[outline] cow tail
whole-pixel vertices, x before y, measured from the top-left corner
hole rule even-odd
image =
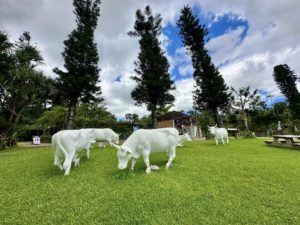
[[[66,150],[62,144],[61,145],[60,138],[56,138],[57,140],[57,141],[56,145],[59,146],[60,146],[60,148],[63,153],[65,157],[65,161],[67,157],[68,159],[69,157],[68,152]]]

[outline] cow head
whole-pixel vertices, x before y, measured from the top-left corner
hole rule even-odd
[[[117,148],[118,165],[118,169],[122,170],[126,168],[129,160],[132,158],[132,151],[131,153],[130,149],[120,146],[113,144],[114,147]]]
[[[215,135],[218,128],[216,124],[215,126],[209,127],[208,125],[208,128],[209,132],[213,135]]]
[[[192,141],[192,140],[189,135],[190,134],[187,133],[183,134],[186,140],[188,141]]]
[[[116,134],[114,137],[114,138],[113,142],[117,144],[119,143],[119,138],[120,134]]]

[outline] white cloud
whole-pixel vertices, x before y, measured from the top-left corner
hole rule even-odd
[[[188,111],[193,109],[193,93],[192,95],[193,87],[193,80],[191,77],[189,78],[178,80],[175,82],[176,88],[176,90],[172,92],[175,98],[174,106],[174,110],[181,111],[181,110]]]
[[[279,0],[275,3],[271,0],[247,0],[243,1],[229,0],[222,1],[210,0],[187,0],[181,1],[171,0],[167,1],[155,0],[151,1],[141,0],[102,0],[99,24],[95,34],[95,38],[99,48],[102,87],[108,110],[120,117],[129,112],[143,115],[147,113],[145,107],[136,107],[130,95],[135,84],[130,78],[134,70],[134,65],[138,52],[138,39],[128,37],[127,32],[133,29],[135,18],[135,11],[139,8],[143,9],[149,3],[155,13],[161,13],[164,24],[169,23],[175,26],[181,8],[185,5],[200,7],[203,15],[211,19],[211,23],[217,22],[223,15],[227,14],[233,19],[241,19],[246,20],[249,26],[246,36],[241,43],[240,36],[246,27],[240,27],[234,30],[230,30],[221,36],[211,39],[207,46],[212,54],[212,59],[215,64],[220,66],[219,70],[223,74],[227,85],[237,87],[250,85],[254,88],[260,88],[271,92],[276,95],[280,95],[279,91],[274,82],[272,76],[273,65],[286,63],[300,76],[300,66],[298,62],[300,57],[300,29],[298,25],[300,17],[298,11],[300,7],[300,1],[294,0]],[[57,66],[61,68],[64,62],[61,56],[63,49],[63,42],[75,26],[75,17],[73,13],[72,0],[25,0],[21,1],[13,0],[2,0],[0,6],[0,27],[9,33],[12,40],[16,40],[23,31],[30,31],[33,39],[38,45],[46,62],[42,68],[49,75],[54,76],[52,69]],[[177,89],[174,93],[176,98],[174,110],[188,110],[192,108],[192,99],[193,81],[191,77],[187,78],[192,72],[190,58],[184,48],[179,48],[173,56],[166,53],[170,63],[170,73],[177,66],[182,79],[176,81]],[[172,43],[172,37],[162,33],[161,39],[163,48]],[[121,76],[121,82],[113,82],[116,78]]]

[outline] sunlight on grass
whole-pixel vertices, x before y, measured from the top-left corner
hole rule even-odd
[[[70,177],[65,177],[62,171],[53,166],[53,155],[51,147],[17,148],[0,152],[0,216],[1,224],[300,224],[300,195],[299,191],[300,183],[300,151],[271,147],[264,144],[262,139],[232,140],[229,145],[221,146],[215,146],[213,141],[195,141],[188,143],[183,147],[177,149],[177,156],[171,169],[165,170],[166,153],[158,153],[150,156],[151,163],[160,166],[159,171],[146,175],[142,158],[138,161],[134,172],[117,170],[117,159],[115,149],[109,148],[102,150],[98,148],[92,149],[90,161],[82,153],[80,167],[71,169]]]

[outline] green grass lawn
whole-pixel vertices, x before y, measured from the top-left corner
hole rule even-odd
[[[102,149],[94,148],[91,152],[91,157],[89,161],[82,155],[79,167],[71,169],[70,176],[66,177],[57,167],[53,166],[53,154],[50,147],[21,147],[0,152],[0,224],[128,224],[269,224],[300,224],[300,151],[277,148],[265,145],[262,139],[238,139],[225,146],[215,146],[213,141],[195,141],[186,143],[185,147],[178,148],[173,167],[167,171],[164,167],[166,160],[166,153],[157,153],[150,156],[150,163],[160,165],[159,171],[146,174],[142,158],[138,162],[134,172],[117,170],[117,163],[116,150],[111,148]]]

